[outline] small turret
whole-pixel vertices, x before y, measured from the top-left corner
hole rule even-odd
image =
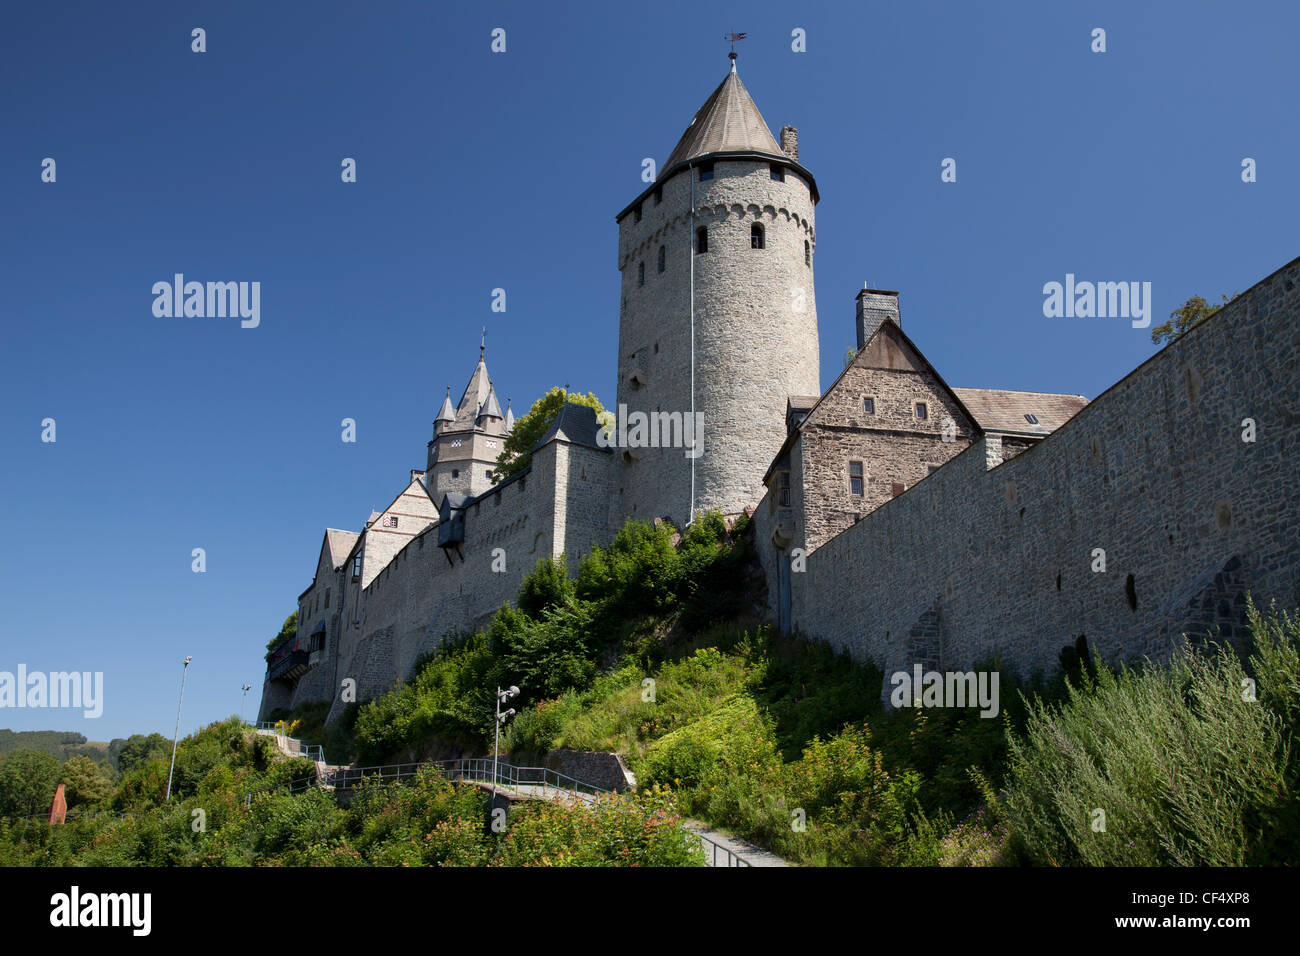
[[[434,421],[434,433],[437,434],[450,423],[454,422],[455,418],[455,413],[450,400],[450,386],[447,386],[447,393],[437,416]]]
[[[507,434],[513,432],[515,420],[511,406],[511,401],[508,396],[507,402],[507,406],[505,422],[505,430]]]

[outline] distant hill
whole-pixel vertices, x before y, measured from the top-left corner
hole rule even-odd
[[[23,749],[32,749],[44,751],[62,762],[78,754],[84,754],[97,762],[116,769],[116,752],[110,749],[110,743],[90,741],[82,734],[75,732],[45,731],[23,731],[17,732],[7,729],[0,729],[0,757],[14,750]]]

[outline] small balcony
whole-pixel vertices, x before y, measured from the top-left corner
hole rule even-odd
[[[296,680],[310,668],[309,655],[307,651],[298,649],[295,644],[288,644],[276,651],[268,660],[267,679],[291,681]]]

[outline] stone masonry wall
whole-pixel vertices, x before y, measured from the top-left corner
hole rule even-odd
[[[1082,634],[1106,659],[1165,655],[1188,632],[1213,624],[1227,625],[1224,635],[1240,641],[1246,588],[1261,602],[1295,603],[1300,596],[1300,374],[1300,264],[1298,259],[1271,275],[1116,384],[1049,437],[1003,463],[998,437],[987,437],[811,554],[806,573],[793,575],[795,627],[891,670],[909,666],[909,638],[932,610],[942,622],[939,655],[947,668],[971,666],[996,651],[1020,670],[1055,668],[1060,649]],[[1106,572],[1092,571],[1095,548],[1105,549]],[[1255,421],[1257,441],[1242,442],[1245,418]]]
[[[642,202],[641,222],[630,212],[619,223],[619,265],[622,275],[617,401],[631,411],[688,413],[692,407],[690,293],[692,260],[694,264],[695,324],[695,409],[704,415],[704,453],[695,462],[695,510],[714,508],[733,514],[756,502],[762,493],[761,477],[784,439],[787,396],[820,394],[816,307],[813,287],[814,205],[807,182],[788,169],[783,183],[770,178],[769,163],[750,160],[717,160],[713,179],[695,183],[695,226],[709,229],[708,252],[694,255],[690,213],[693,169],[684,170],[662,183],[662,202],[656,205],[652,194]],[[620,466],[623,515],[646,520],[667,515],[680,527],[689,519],[692,462],[680,448],[633,450]],[[755,222],[765,228],[765,249],[751,249],[750,230]],[[658,272],[659,247],[665,250],[665,271]]]

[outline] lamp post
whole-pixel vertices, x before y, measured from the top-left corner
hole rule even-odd
[[[241,708],[240,714],[241,724],[244,723],[244,715],[247,692],[251,689],[251,685],[247,684],[242,685]]]
[[[175,758],[178,740],[184,689],[188,666],[193,657],[187,655],[183,662],[182,684],[178,704],[178,714],[174,739],[165,800],[169,801],[174,769]]]
[[[512,685],[504,691],[498,686],[496,690],[496,715],[494,731],[493,772],[492,798],[489,810],[489,828],[491,824],[491,816],[495,809],[495,804],[497,793],[498,755],[499,745],[499,734],[500,728],[508,718],[515,714],[513,707],[502,713],[501,708],[502,703],[519,695],[520,691],[517,686]]]

